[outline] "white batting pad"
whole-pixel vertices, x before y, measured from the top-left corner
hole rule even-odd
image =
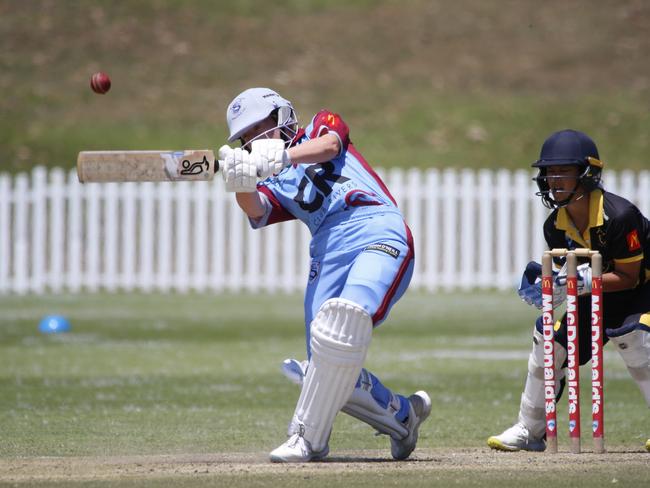
[[[372,321],[369,315],[360,305],[345,299],[337,298],[325,301],[311,324],[311,359],[294,415],[294,420],[298,427],[303,428],[303,435],[316,453],[325,449],[335,417],[351,395],[362,368],[371,339],[372,329]]]
[[[615,346],[621,357],[625,363],[631,375],[636,382],[645,398],[648,407],[650,407],[650,333],[640,329],[636,329],[619,337],[610,337],[610,339]]]
[[[395,418],[395,413],[400,409],[399,400],[390,402],[386,408],[382,407],[372,395],[371,391],[370,380],[361,381],[361,387],[355,387],[346,404],[342,407],[341,411],[366,423],[376,429],[379,433],[386,434],[396,439],[403,439],[409,434],[408,430],[404,423],[400,422]],[[306,373],[308,362],[294,359],[284,359],[282,366],[282,371],[286,378],[298,385],[302,385]],[[293,421],[288,428],[289,437],[300,429]],[[370,375],[362,368],[361,377]]]
[[[543,349],[543,334],[534,328],[533,337],[533,348],[530,354],[528,364],[528,372],[524,389],[521,398],[519,417],[519,422],[523,423],[535,437],[540,437],[545,432],[545,411],[544,375],[543,360],[544,356]],[[554,346],[555,380],[555,395],[558,393],[565,374],[561,367],[567,357],[567,351],[559,342],[555,341]]]

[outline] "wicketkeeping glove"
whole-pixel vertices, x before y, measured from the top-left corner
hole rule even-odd
[[[251,154],[250,158],[251,164],[255,166],[261,179],[264,179],[274,174],[278,174],[285,167],[291,164],[291,160],[285,146],[283,139],[257,139],[252,142],[251,147]]]
[[[592,272],[589,263],[585,263],[578,266],[576,270],[577,272],[577,294],[580,296],[590,294],[592,289]],[[566,281],[567,277],[566,272],[566,264],[559,273],[555,280],[554,288],[558,286],[564,287],[566,297]]]
[[[528,304],[541,309],[542,303],[541,284],[542,268],[542,264],[532,261],[527,264],[522,276],[518,291],[520,298]]]
[[[223,168],[222,173],[227,192],[246,192],[248,193],[256,191],[257,175],[257,170],[255,165],[251,164],[250,159],[250,154],[246,150],[239,148],[234,149],[225,144],[219,150],[219,156],[220,166]]]
[[[542,308],[542,290],[541,284],[542,266],[538,263],[534,262],[530,262],[523,273],[521,282],[518,292],[519,296],[528,304],[540,309]],[[554,281],[553,286],[553,308],[558,308],[566,298],[567,291],[566,286],[567,280],[566,263],[559,272],[553,272]],[[577,275],[578,295],[585,295],[591,293],[591,269],[588,262],[577,267]]]

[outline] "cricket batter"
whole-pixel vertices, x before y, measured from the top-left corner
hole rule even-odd
[[[299,128],[296,114],[290,102],[269,88],[251,88],[236,96],[227,109],[228,143],[239,141],[242,147],[223,146],[219,152],[227,191],[235,192],[236,199],[254,229],[297,218],[307,225],[312,235],[310,246],[311,263],[304,303],[308,363],[297,371],[302,390],[289,426],[289,439],[269,454],[272,462],[305,462],[323,459],[329,453],[328,442],[336,414],[342,409],[390,437],[392,457],[399,460],[407,458],[415,448],[420,424],[430,415],[431,401],[426,392],[420,390],[407,398],[392,392],[374,375],[362,368],[374,328],[384,321],[392,307],[405,291],[412,277],[414,258],[413,243],[410,232],[388,189],[351,142],[348,127],[339,115],[323,109],[314,116],[306,128]]]
[[[540,170],[536,179],[544,205],[554,210],[544,224],[544,235],[549,248],[587,248],[599,251],[603,259],[603,311],[604,343],[611,341],[623,360],[650,408],[650,223],[632,203],[603,189],[601,182],[602,163],[594,142],[584,133],[573,130],[562,130],[551,135],[543,144],[539,160],[532,165]],[[494,449],[509,451],[545,451],[545,429],[542,320],[540,316],[533,331],[533,346],[528,363],[528,373],[520,405],[518,422],[501,434],[488,438],[488,445]],[[591,315],[590,310],[591,270],[587,262],[578,266],[579,348],[580,365],[591,360]],[[555,374],[558,379],[556,397],[560,398],[564,385],[567,354],[566,313],[555,326]],[[519,293],[523,300],[538,308],[542,306],[540,277],[541,265],[531,262],[523,276]],[[561,270],[556,276],[554,287],[554,306],[560,305],[566,295],[566,276]],[[565,258],[556,258],[556,265],[561,266]],[[650,439],[645,447],[650,451]]]

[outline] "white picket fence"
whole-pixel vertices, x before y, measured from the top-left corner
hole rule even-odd
[[[309,268],[308,246],[310,236],[305,226],[295,221],[252,231],[230,194],[224,193],[222,182],[171,183],[79,184],[75,172],[37,167],[30,174],[0,175],[0,294],[23,293],[136,290],[147,291],[250,291],[291,292],[303,289]],[[411,287],[434,291],[438,289],[505,288],[515,285],[526,262],[539,258],[544,248],[541,228],[548,211],[541,204],[529,171],[395,169],[380,173],[404,213],[414,235],[417,261]],[[646,215],[650,215],[650,172],[607,172],[605,187],[635,202]]]

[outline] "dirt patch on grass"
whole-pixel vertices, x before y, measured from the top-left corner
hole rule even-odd
[[[387,457],[385,451],[343,451],[319,463],[292,465],[270,463],[266,453],[235,453],[92,457],[45,457],[8,459],[0,460],[0,482],[111,480],[126,478],[156,478],[183,475],[204,474],[237,476],[262,474],[279,475],[298,471],[302,474],[372,472],[391,472],[399,470],[433,472],[455,471],[492,472],[536,472],[564,470],[568,472],[582,472],[588,467],[592,470],[601,468],[605,471],[613,466],[624,471],[648,466],[650,456],[647,452],[619,450],[602,455],[587,453],[579,455],[564,453],[553,455],[541,453],[507,453],[491,451],[487,449],[459,449],[455,450],[423,449],[406,462],[396,462]]]

